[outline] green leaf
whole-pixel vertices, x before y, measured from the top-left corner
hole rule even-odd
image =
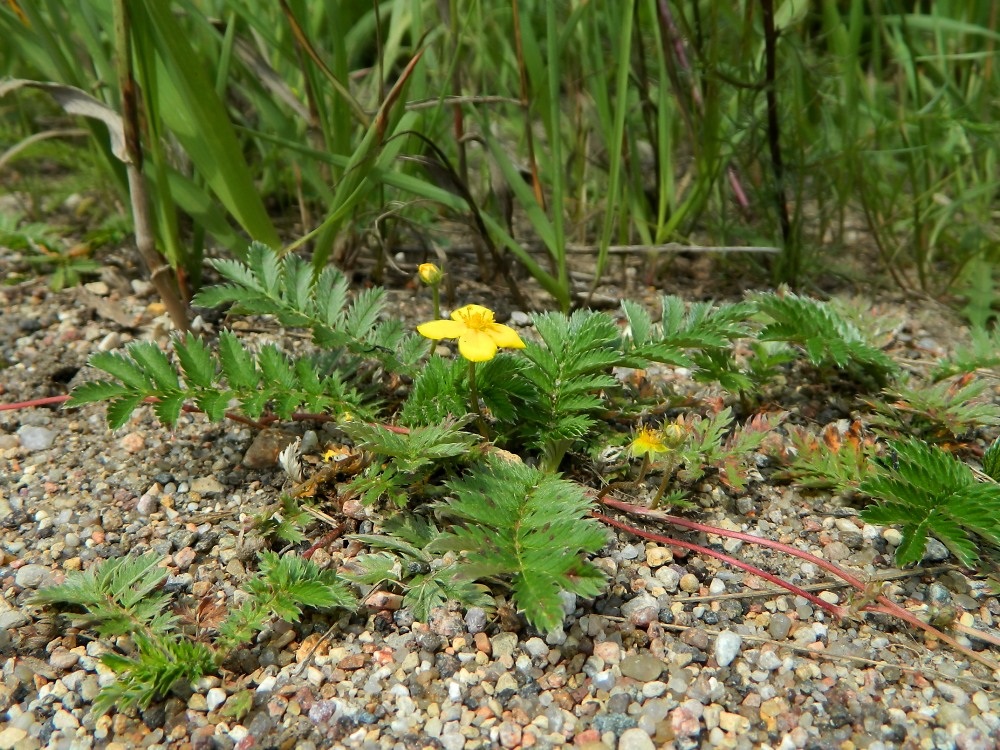
[[[189,332],[184,338],[175,338],[173,343],[185,380],[189,386],[207,389],[214,385],[216,367],[212,356],[207,346],[202,339]]]
[[[109,381],[91,381],[74,387],[69,398],[63,408],[72,408],[99,401],[110,400],[128,393],[128,387]]]
[[[225,329],[220,333],[219,342],[219,354],[222,370],[231,387],[238,390],[247,390],[256,388],[260,380],[253,358],[235,335]]]
[[[180,386],[177,374],[169,360],[160,348],[154,342],[136,342],[128,346],[128,355],[142,368],[144,375],[151,379],[156,385],[158,390],[168,392],[179,390]]]
[[[459,568],[469,580],[509,576],[515,602],[532,625],[547,631],[558,628],[563,620],[559,591],[596,591],[598,578],[603,581],[603,574],[584,559],[586,555],[594,553],[606,543],[606,534],[598,524],[587,516],[591,503],[582,487],[524,465],[492,459],[468,476],[449,484],[453,497],[436,505],[436,510],[455,520],[430,546],[435,550],[454,550],[460,553]]]
[[[151,390],[151,385],[149,380],[133,360],[120,354],[109,352],[101,352],[92,356],[89,361],[90,365],[109,374],[134,390],[145,392]]]
[[[143,402],[145,397],[141,394],[133,394],[113,400],[107,407],[107,421],[110,428],[114,430],[119,428],[126,424],[132,414],[139,405]]]

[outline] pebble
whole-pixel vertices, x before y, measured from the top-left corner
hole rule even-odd
[[[143,434],[138,432],[130,432],[122,437],[119,441],[119,445],[126,453],[133,454],[140,453],[145,447],[145,438]]]
[[[689,573],[681,576],[679,582],[680,589],[685,592],[692,593],[699,591],[700,587],[700,583],[698,579],[695,575]]]
[[[516,633],[508,632],[502,632],[490,639],[492,654],[495,659],[502,659],[504,656],[511,657],[518,643],[518,638]]]
[[[621,609],[622,615],[628,619],[631,623],[639,627],[645,627],[658,619],[659,613],[659,604],[656,598],[645,592],[643,592],[630,600],[623,605]]]
[[[21,445],[24,449],[32,452],[45,450],[51,447],[57,434],[56,431],[41,426],[29,425],[23,425],[16,431]]]
[[[622,675],[643,682],[649,682],[657,679],[665,668],[663,661],[649,654],[630,654],[621,659],[620,668]]]
[[[681,575],[677,570],[669,566],[664,566],[657,569],[655,575],[655,580],[669,593],[673,593],[677,591],[680,583]]]
[[[29,564],[23,566],[17,570],[14,579],[15,584],[24,589],[36,590],[52,582],[53,572],[48,566],[37,564]]]
[[[742,645],[742,639],[740,635],[730,630],[725,630],[720,632],[715,641],[714,654],[716,661],[720,667],[729,666],[739,653]]]
[[[195,478],[190,482],[190,491],[202,495],[214,495],[226,492],[226,487],[213,476]]]
[[[776,613],[770,617],[768,628],[768,632],[771,638],[775,640],[784,640],[788,635],[791,629],[792,621],[788,616],[782,613]]]
[[[18,609],[5,609],[0,612],[0,630],[20,628],[30,622],[30,618]]]
[[[620,735],[617,746],[617,750],[655,750],[655,744],[646,731],[640,728],[636,727],[627,729]]]

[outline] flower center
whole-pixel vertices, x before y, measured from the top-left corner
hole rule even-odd
[[[468,310],[463,316],[463,322],[468,328],[479,331],[487,330],[494,322],[494,316],[492,311],[488,310]]]

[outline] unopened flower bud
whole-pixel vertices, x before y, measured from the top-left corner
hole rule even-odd
[[[443,273],[439,267],[432,263],[424,263],[419,265],[418,270],[418,274],[422,282],[429,286],[435,286],[440,283]]]

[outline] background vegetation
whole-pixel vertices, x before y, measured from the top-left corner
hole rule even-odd
[[[398,0],[325,4],[177,0],[171,3],[9,1],[0,6],[0,74],[75,86],[119,112],[129,113],[120,82],[135,79],[139,132],[157,249],[175,271],[183,299],[196,291],[205,250],[242,255],[248,237],[276,247],[310,249],[315,267],[370,254],[384,260],[402,245],[447,253],[453,236],[439,230],[442,214],[472,227],[484,279],[520,262],[564,310],[573,299],[567,252],[584,247],[580,262],[600,276],[614,245],[774,246],[781,250],[769,266],[775,280],[799,283],[838,258],[876,257],[900,287],[936,295],[962,289],[978,322],[989,319],[997,238],[995,215],[1000,144],[996,58],[1000,3],[841,0],[725,3],[653,0],[630,2]],[[70,121],[43,94],[22,88],[1,99],[4,183],[21,194],[24,224],[46,218],[54,203],[81,188],[125,214],[127,173],[111,152],[106,127],[96,120]],[[73,176],[56,185],[39,175],[39,165],[58,165]],[[86,241],[97,245],[109,237],[94,217]]]

